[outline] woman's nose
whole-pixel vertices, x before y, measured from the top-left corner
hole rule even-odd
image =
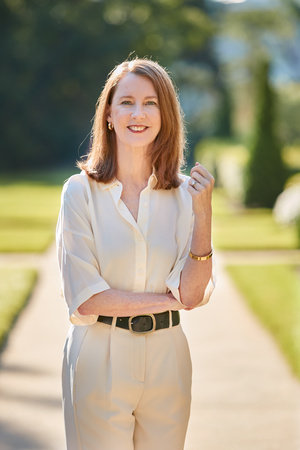
[[[142,105],[135,105],[134,110],[133,108],[132,114],[131,114],[133,118],[145,117],[145,113]]]

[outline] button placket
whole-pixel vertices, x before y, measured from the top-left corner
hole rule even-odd
[[[150,191],[149,187],[147,187],[141,192],[140,199],[139,212],[137,222],[145,238],[147,237],[147,233],[149,222],[150,197]]]
[[[149,185],[141,192],[140,197],[139,208],[137,222],[134,219],[132,215],[124,203],[120,199],[122,191],[122,183],[117,183],[111,191],[116,207],[122,217],[134,228],[135,250],[135,276],[133,289],[135,292],[144,291],[146,284],[147,251],[147,244],[145,240],[148,228],[149,208],[149,198],[150,190]]]
[[[147,245],[142,235],[141,234],[141,238],[137,239],[138,233],[136,233],[135,246],[135,274],[134,291],[144,291],[146,282],[146,272],[147,252]]]

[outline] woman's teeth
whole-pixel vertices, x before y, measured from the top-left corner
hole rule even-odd
[[[136,132],[140,132],[146,130],[147,127],[145,126],[129,126],[128,128],[132,131]]]

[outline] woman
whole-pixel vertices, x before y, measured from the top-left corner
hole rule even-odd
[[[98,100],[92,131],[92,146],[86,161],[77,164],[83,171],[70,177],[63,186],[61,209],[57,225],[57,248],[64,295],[72,324],[64,349],[63,388],[67,449],[102,450],[182,450],[189,418],[191,395],[191,363],[188,345],[180,324],[179,309],[192,309],[207,302],[214,286],[212,274],[211,221],[211,198],[214,179],[198,162],[191,170],[191,178],[179,173],[183,158],[184,137],[179,103],[172,83],[167,73],[159,64],[145,58],[123,62],[112,71]]]

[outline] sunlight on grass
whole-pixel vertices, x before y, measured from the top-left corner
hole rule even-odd
[[[252,309],[262,322],[272,333],[298,377],[300,378],[300,267],[287,265],[243,265],[239,266],[235,265],[231,265],[226,268]]]
[[[281,225],[275,222],[271,210],[265,209],[242,209],[237,206],[232,205],[226,198],[220,189],[216,189],[213,196],[213,241],[216,248],[229,250],[290,249],[297,248],[297,236],[295,226],[291,225],[287,226]]]
[[[61,188],[54,186],[33,186],[25,184],[21,185],[0,186],[0,215],[1,219],[0,232],[0,251],[5,252],[16,251],[20,252],[37,251],[41,252],[45,250],[52,240],[54,236],[55,225],[59,209]]]
[[[29,268],[8,268],[0,267],[0,348],[1,348],[9,331],[13,324],[17,316],[24,306],[33,288],[37,278],[37,271]]]
[[[284,149],[283,154],[284,159],[287,165],[293,168],[300,168],[300,146],[289,146]]]
[[[23,174],[21,178],[16,177],[2,176],[0,179],[0,252],[41,252],[47,249],[54,237],[56,223],[60,205],[60,198],[63,181],[72,173],[76,173],[76,168],[73,172],[59,171],[60,170],[52,171]]]

